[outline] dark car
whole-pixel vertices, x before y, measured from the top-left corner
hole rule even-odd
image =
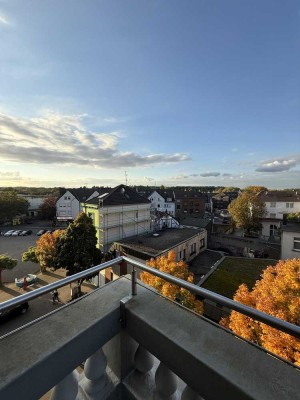
[[[32,234],[32,230],[25,230],[21,232],[20,236],[24,236],[31,235]]]
[[[28,302],[24,302],[12,308],[2,311],[0,311],[0,323],[6,322],[7,321],[19,315],[25,314],[27,311],[29,307],[29,303]]]

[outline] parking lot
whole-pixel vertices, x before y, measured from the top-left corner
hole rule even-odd
[[[51,225],[51,221],[36,221],[32,224],[25,224],[14,226],[9,226],[1,227],[1,232],[6,232],[10,230],[32,230],[32,234],[28,236],[0,236],[0,254],[7,254],[13,258],[18,259],[18,264],[13,270],[7,271],[2,271],[2,282],[5,283],[10,282],[14,282],[15,278],[20,278],[29,273],[36,273],[39,269],[39,265],[31,262],[22,262],[22,253],[26,251],[30,246],[35,246],[37,241],[39,237],[35,235],[39,230],[44,229],[50,230],[54,228]]]

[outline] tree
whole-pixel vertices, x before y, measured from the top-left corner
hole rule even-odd
[[[5,270],[10,270],[16,267],[18,261],[17,260],[10,257],[9,255],[5,254],[0,254],[0,287],[2,284],[2,271]]]
[[[96,229],[93,225],[93,220],[84,213],[80,213],[74,221],[67,228],[57,242],[57,260],[55,268],[65,268],[67,271],[66,275],[69,276],[87,269],[101,262],[102,255],[100,250],[96,247],[97,245]],[[83,280],[81,280],[80,285]]]
[[[36,247],[30,246],[27,251],[22,254],[22,262],[25,262],[30,261],[34,263],[38,263],[39,262],[36,256]]]
[[[39,208],[41,215],[41,219],[52,220],[56,215],[56,197],[50,196],[46,198],[40,206]]]
[[[195,311],[200,314],[203,314],[203,304],[189,291],[187,289],[181,288],[147,272],[143,272],[141,275],[141,280],[145,283],[155,288],[159,292],[173,300],[178,300],[182,305]],[[170,251],[167,256],[162,256],[147,262],[150,267],[154,268],[187,281],[193,283],[193,275],[190,271],[189,273],[187,264],[183,261],[176,262],[176,256],[174,251]]]
[[[45,272],[47,268],[51,268],[55,269],[57,262],[57,245],[59,238],[63,235],[64,231],[62,230],[57,230],[52,233],[46,233],[40,236],[39,240],[37,241],[37,245],[35,251],[36,256],[40,264],[41,268],[41,272]]]
[[[266,187],[262,186],[249,186],[244,188],[244,192],[256,193],[257,194],[265,191],[269,191],[268,190]]]
[[[249,290],[247,286],[243,284],[239,287],[234,297],[234,300],[299,326],[300,322],[300,259],[280,261],[274,266],[270,266],[262,273],[262,279],[257,282],[252,290]],[[300,340],[290,335],[248,317],[233,310],[230,316],[221,320],[221,325],[228,327],[237,334],[296,364],[300,365]]]
[[[228,210],[231,215],[234,224],[238,227],[243,228],[246,232],[250,232],[252,230],[257,231],[261,229],[261,224],[260,220],[266,214],[265,204],[256,193],[248,190],[242,193],[239,197],[232,201],[228,207]]]
[[[16,192],[12,190],[8,190],[0,192],[0,222],[12,220],[13,218],[19,214],[24,214],[28,211],[29,203],[28,201],[18,196]]]
[[[47,268],[51,268],[55,269],[57,262],[57,244],[58,240],[62,235],[64,231],[62,230],[58,230],[51,233],[46,233],[40,236],[40,238],[38,239],[36,247],[30,246],[27,251],[22,254],[22,261],[25,262],[29,261],[40,264],[41,272],[45,272]]]

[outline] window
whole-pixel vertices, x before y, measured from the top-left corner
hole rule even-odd
[[[286,203],[286,208],[294,208],[294,203]]]
[[[201,250],[204,246],[205,248],[205,239],[204,238],[200,240],[200,248]]]
[[[64,200],[69,200],[72,199],[68,196],[64,196]]]
[[[270,202],[270,207],[276,207],[276,202]]]
[[[191,255],[193,254],[196,253],[196,243],[194,243],[191,245],[190,254]]]
[[[276,225],[272,224],[270,226],[270,236],[276,236],[278,233],[278,229]]]
[[[177,205],[177,206],[178,211],[181,207],[180,205]]]
[[[299,251],[300,253],[300,237],[294,237],[294,242],[293,246],[294,244],[293,250],[295,251]]]

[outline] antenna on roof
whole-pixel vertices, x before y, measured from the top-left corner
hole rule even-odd
[[[126,187],[127,185],[127,172],[125,170],[125,177]]]

